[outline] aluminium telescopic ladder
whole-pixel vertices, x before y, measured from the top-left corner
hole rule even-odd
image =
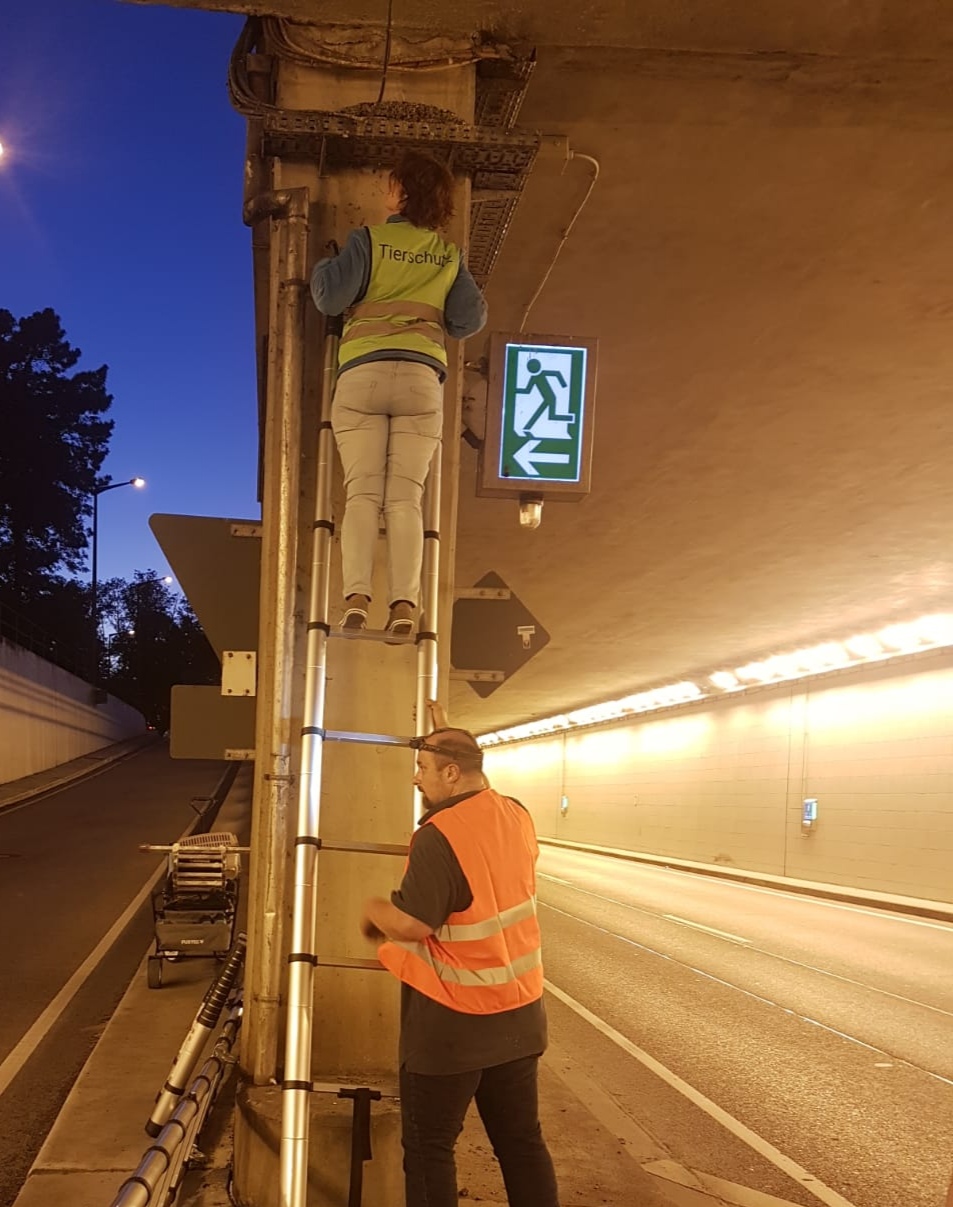
[[[318,444],[318,470],[312,548],[312,574],[308,615],[305,693],[295,850],[292,930],[288,968],[287,1008],[280,1150],[280,1207],[306,1207],[311,1093],[320,1088],[312,1080],[312,1010],[316,965],[317,866],[319,849],[404,855],[407,847],[396,844],[322,842],[319,833],[323,748],[328,741],[411,747],[413,738],[381,734],[325,729],[327,650],[329,637],[385,641],[390,644],[416,643],[416,737],[427,733],[428,702],[437,698],[438,653],[437,640],[441,458],[439,444],[431,464],[423,500],[424,539],[418,633],[403,636],[375,631],[331,629],[328,619],[330,564],[334,528],[331,512],[331,487],[334,450],[330,418],[342,324],[341,317],[326,319]],[[354,1129],[349,1207],[359,1207],[361,1191],[360,1129],[367,1149],[370,1101],[380,1093],[365,1088],[340,1092],[354,1099]],[[341,960],[340,967],[381,968],[377,960]]]

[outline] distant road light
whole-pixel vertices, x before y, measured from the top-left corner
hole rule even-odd
[[[5,149],[2,142],[0,142],[0,158],[2,158],[5,152]]]
[[[131,480],[130,484],[137,488],[143,488],[146,484],[146,480],[140,477],[136,477]]]

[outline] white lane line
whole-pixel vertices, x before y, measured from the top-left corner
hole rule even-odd
[[[689,1100],[735,1136],[829,1207],[855,1207],[847,1199],[812,1175],[796,1162],[682,1079],[550,981],[544,981],[546,990],[666,1083]]]
[[[163,861],[144,886],[86,959],[43,1011],[0,1065],[0,1097],[4,1093],[79,991],[119,937],[130,920],[149,897],[159,880],[166,873],[167,861]],[[177,841],[187,838],[201,818],[195,818]]]
[[[668,920],[724,938],[731,941],[743,944],[751,944],[750,939],[727,932],[690,920],[666,913],[663,917]]]
[[[874,985],[870,985],[834,971],[809,964],[785,955],[759,947],[752,940],[740,939],[750,950],[795,967],[805,969],[856,987],[868,992],[878,994],[948,1017],[953,1017],[953,1012]],[[654,910],[600,894],[544,873],[538,873],[538,878],[556,881],[570,887],[575,891],[656,919],[663,917],[674,920],[673,915],[660,915]],[[727,936],[731,932],[723,932],[679,919],[688,925],[706,929],[712,933]],[[586,921],[576,915],[567,913],[566,916]]]
[[[834,901],[807,893],[799,893],[781,887],[775,888],[719,879],[709,876],[707,880],[721,887],[761,893],[773,896],[780,896],[803,903],[860,913],[870,917],[940,930],[949,933],[953,932],[953,922],[931,921],[894,912],[887,903],[883,907],[859,905]],[[674,868],[659,869],[649,864],[653,870],[665,871],[669,874],[689,877],[696,880],[706,873],[696,873]]]
[[[720,985],[738,992],[757,1002],[779,1010],[795,1019],[818,1027],[852,1043],[914,1069],[946,1084],[953,1084],[950,1079],[902,1057],[874,1046],[868,1043],[782,1004],[685,962],[671,955],[610,930],[545,902],[538,902],[545,908],[588,926],[610,937],[667,961]]]

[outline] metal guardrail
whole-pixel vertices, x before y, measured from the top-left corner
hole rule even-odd
[[[147,1149],[135,1171],[121,1186],[110,1207],[167,1207],[175,1200],[195,1144],[223,1082],[227,1070],[234,1060],[231,1054],[240,1031],[242,1016],[242,999],[237,994],[230,1002],[228,1015],[212,1053],[190,1085],[188,1090],[152,1145]]]
[[[0,637],[47,660],[78,677],[84,677],[89,670],[89,660],[84,661],[82,653],[57,641],[53,636],[27,617],[5,604],[0,603]]]
[[[164,1085],[158,1094],[155,1106],[144,1130],[151,1136],[157,1137],[174,1113],[174,1109],[184,1094],[206,1042],[214,1029],[228,1001],[244,961],[247,936],[240,934],[226,962],[208,991],[177,1055]]]

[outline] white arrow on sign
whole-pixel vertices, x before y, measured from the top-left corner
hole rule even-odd
[[[537,439],[531,439],[521,446],[513,455],[514,460],[527,475],[534,476],[539,476],[539,470],[535,467],[540,464],[548,464],[569,465],[571,455],[558,453],[535,453],[536,449],[541,441]]]

